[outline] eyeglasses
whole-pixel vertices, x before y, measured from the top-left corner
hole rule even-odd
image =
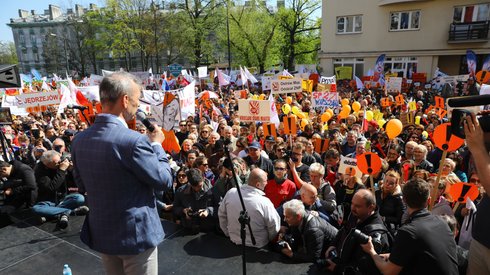
[[[187,177],[186,174],[182,174],[178,175],[178,178],[186,178]]]
[[[208,165],[208,163],[204,163],[200,165],[207,167]]]
[[[274,170],[280,171],[284,171],[288,169],[280,167],[279,167],[274,167]]]
[[[181,128],[182,127],[188,126],[185,124],[180,124]]]
[[[201,131],[201,133],[208,133],[208,131]]]
[[[285,148],[278,148],[277,151],[281,151],[281,152],[285,151]]]

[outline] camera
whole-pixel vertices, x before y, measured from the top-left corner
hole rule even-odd
[[[467,110],[459,109],[455,109],[452,111],[451,124],[451,133],[459,137],[464,139],[465,138],[464,129],[464,122],[467,116],[471,116],[471,112]],[[481,127],[484,132],[490,132],[490,116],[486,115],[479,117],[478,120],[479,122]]]
[[[187,213],[188,216],[191,217],[199,217],[199,211],[195,211],[192,209],[190,209]]]
[[[352,234],[353,238],[361,244],[365,244],[368,243],[369,239],[369,236],[363,233],[358,229],[354,229],[351,234]]]
[[[289,234],[284,234],[283,238],[282,236],[282,241],[278,242],[278,245],[282,248],[286,248],[288,243],[289,244],[291,248],[295,242],[293,235]]]
[[[328,259],[337,264],[338,264],[339,261],[337,251],[334,249],[330,251],[327,256],[326,259],[320,258],[322,259],[317,259],[315,263],[319,269],[321,269],[329,266],[329,262],[326,260]]]
[[[71,162],[72,161],[71,154],[69,153],[64,152],[61,157],[60,160],[60,162],[62,162],[67,159]]]

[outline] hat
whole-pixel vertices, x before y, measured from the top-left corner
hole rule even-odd
[[[274,137],[269,135],[270,136],[266,136],[265,141],[268,142],[275,142],[275,141]]]
[[[255,141],[251,143],[250,143],[248,147],[249,148],[257,149],[261,149],[261,146],[259,142]]]
[[[375,120],[371,120],[372,121],[368,122],[370,126],[371,125],[373,128],[377,129],[379,125],[378,124]]]
[[[203,144],[199,143],[194,143],[192,146],[197,148],[200,152],[204,152],[205,150],[205,148]]]

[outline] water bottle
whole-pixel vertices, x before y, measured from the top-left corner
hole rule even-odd
[[[71,268],[67,265],[69,264],[65,264],[63,270],[63,275],[72,275],[72,273]]]

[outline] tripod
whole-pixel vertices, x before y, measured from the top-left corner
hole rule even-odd
[[[241,211],[238,219],[241,226],[240,235],[242,243],[242,274],[245,275],[246,273],[246,226],[248,226],[253,246],[256,242],[250,225],[250,218],[246,209],[238,182],[236,173],[230,154],[228,146],[231,142],[229,139],[225,139],[224,144],[225,154],[229,161],[229,167],[224,166],[232,171],[240,201],[242,207],[242,211]]]

